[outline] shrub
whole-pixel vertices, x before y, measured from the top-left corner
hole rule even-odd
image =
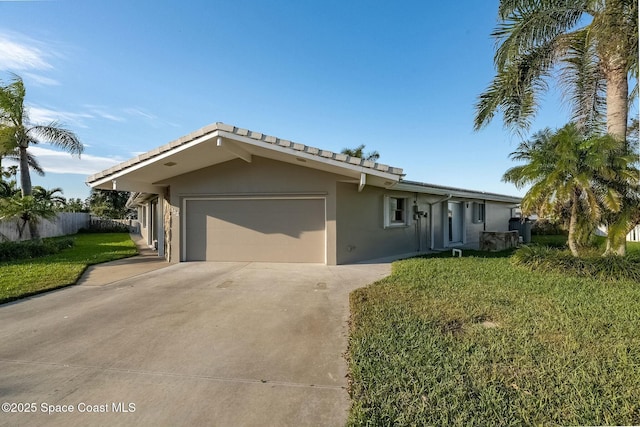
[[[40,242],[36,241],[8,242],[0,242],[0,261],[7,261],[29,259],[35,258],[57,253],[64,249],[74,246],[74,238],[62,238],[60,239],[47,239]]]
[[[556,235],[567,234],[566,230],[563,229],[562,225],[547,219],[537,219],[532,225],[531,231],[532,235]]]
[[[561,248],[565,249],[568,248],[567,243],[567,235],[533,235],[532,238],[532,243],[538,245],[542,246],[546,246],[554,248]]]
[[[625,257],[615,256],[601,256],[593,255],[582,257],[574,257],[567,251],[544,246],[525,246],[513,253],[512,262],[516,265],[523,266],[533,271],[554,272],[581,277],[591,277],[603,280],[628,280],[640,282],[640,255],[633,254]]]
[[[131,227],[125,224],[112,223],[107,225],[101,224],[103,225],[91,225],[87,228],[82,228],[77,231],[80,233],[127,233],[131,232]]]

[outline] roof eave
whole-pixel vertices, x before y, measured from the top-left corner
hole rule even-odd
[[[518,197],[507,195],[478,191],[463,189],[409,181],[400,181],[392,187],[395,190],[438,195],[449,195],[456,197],[467,199],[486,200],[515,204],[520,204],[522,199]]]
[[[206,141],[219,137],[240,142],[259,149],[274,151],[290,156],[294,159],[301,159],[310,162],[310,168],[314,164],[329,166],[341,171],[348,171],[358,175],[362,173],[395,183],[401,180],[403,174],[401,169],[311,147],[278,138],[266,136],[220,123],[201,129],[188,135],[105,170],[88,177],[87,184],[92,187],[103,186],[124,177],[129,173],[164,160],[168,157]],[[147,185],[161,186],[154,183],[143,183]],[[148,188],[139,191],[153,191]]]

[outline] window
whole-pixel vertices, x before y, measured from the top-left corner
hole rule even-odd
[[[409,217],[408,212],[408,199],[404,198],[385,196],[384,201],[385,210],[384,215],[384,226],[389,227],[404,226],[408,225],[408,221]]]
[[[472,219],[474,223],[484,223],[485,221],[485,205],[484,203],[474,202],[473,204]]]

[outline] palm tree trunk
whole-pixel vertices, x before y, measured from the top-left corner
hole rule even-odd
[[[575,189],[572,199],[571,215],[570,217],[568,237],[568,245],[571,252],[574,257],[578,257],[579,255],[577,246],[576,241],[576,234],[578,227],[578,197]]]
[[[27,153],[27,148],[22,146],[19,149],[20,159],[19,157],[20,171],[20,178],[22,197],[32,195],[32,187],[29,169]]]
[[[633,212],[629,206],[625,206],[621,211],[617,213],[614,222],[607,225],[607,234],[606,249],[603,256],[607,256],[611,255],[622,256],[626,255],[626,237],[636,223],[633,220],[633,214],[637,215],[637,212]]]
[[[622,61],[615,61],[616,63],[609,68],[606,74],[607,86],[606,100],[607,108],[607,132],[618,140],[622,141],[626,140],[628,111],[628,78]]]
[[[615,57],[607,62],[609,62],[606,73],[607,85],[607,92],[606,96],[607,108],[607,132],[615,138],[621,141],[626,141],[628,110],[628,79],[623,60]],[[623,209],[617,216],[616,224],[608,229],[605,255],[617,255],[624,256],[626,252],[626,230],[627,216]]]
[[[20,156],[19,161],[20,167],[20,171],[21,193],[23,197],[32,195],[32,185],[31,181],[26,147],[21,145],[19,149]],[[41,240],[40,234],[35,219],[29,219],[28,223],[30,234],[30,238],[33,240]]]

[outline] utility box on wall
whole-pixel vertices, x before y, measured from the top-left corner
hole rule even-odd
[[[526,244],[531,242],[531,234],[532,222],[527,218],[523,220],[516,217],[509,220],[509,231],[516,230],[522,238],[522,243]]]

